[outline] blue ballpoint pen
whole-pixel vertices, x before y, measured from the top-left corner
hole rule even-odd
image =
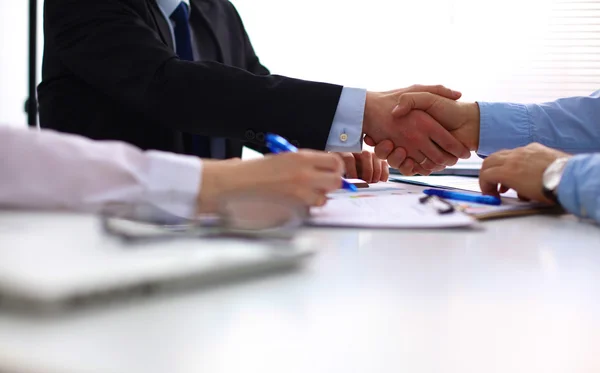
[[[266,145],[272,153],[293,152],[297,152],[298,149],[281,136],[273,134],[267,134],[265,137]],[[342,188],[353,192],[357,191],[357,187],[343,179],[342,180]]]
[[[476,194],[465,193],[454,191],[438,189],[426,189],[422,192],[427,195],[432,195],[451,200],[456,200],[491,205],[501,205],[501,199],[493,196],[475,195]]]

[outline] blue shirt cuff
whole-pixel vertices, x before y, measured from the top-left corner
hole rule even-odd
[[[485,157],[499,150],[506,149],[511,149],[527,145],[533,141],[531,130],[531,121],[526,105],[510,103],[496,103],[478,102],[480,110],[480,133],[478,155]]]
[[[569,212],[583,218],[590,218],[595,220],[600,223],[600,154],[583,154],[572,157],[568,162],[563,173],[558,189],[558,198],[561,205]]]
[[[325,150],[333,152],[360,152],[362,149],[363,135],[363,122],[366,98],[366,90],[362,89],[350,88],[344,87],[341,94],[330,131]]]

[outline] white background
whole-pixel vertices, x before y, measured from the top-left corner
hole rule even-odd
[[[436,84],[441,83],[463,92],[465,100],[538,101],[573,95],[587,94],[600,87],[600,1],[552,0],[375,0],[364,1],[350,0],[234,0],[258,53],[265,65],[275,73],[377,90],[393,89],[417,83]],[[27,74],[28,2],[24,0],[0,0],[0,123],[24,124],[27,120],[22,106],[27,96]],[[42,47],[40,40],[40,62]]]

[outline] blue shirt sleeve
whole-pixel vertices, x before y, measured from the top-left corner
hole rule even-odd
[[[600,90],[589,96],[564,98],[549,103],[535,104],[495,103],[480,102],[480,140],[478,154],[486,156],[502,149],[510,149],[526,145],[535,142],[570,153],[581,153],[600,152]]]
[[[582,218],[591,218],[600,224],[600,154],[583,154],[572,157],[567,164],[558,189],[558,197],[561,204],[567,211]]]
[[[366,90],[362,89],[350,88],[344,87],[340,98],[330,131],[325,150],[335,152],[360,152],[362,149],[363,135],[363,121],[366,97]]]

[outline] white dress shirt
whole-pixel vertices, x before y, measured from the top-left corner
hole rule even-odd
[[[335,152],[359,152],[362,150],[363,130],[363,121],[366,97],[366,89],[361,89],[344,87],[341,94],[325,148],[326,151]],[[157,3],[162,13],[170,28],[173,45],[176,45],[174,34],[174,25],[170,17],[182,1],[189,6],[189,0],[157,0]],[[192,51],[196,60],[200,58],[195,42],[192,42]],[[192,32],[192,41],[194,36]]]
[[[0,207],[18,208],[59,209],[93,212],[112,202],[135,203],[152,203],[178,216],[192,217],[196,210],[196,198],[199,192],[201,183],[202,162],[199,158],[156,151],[143,151],[126,143],[114,141],[95,141],[79,136],[59,133],[48,130],[33,130],[0,125]]]

